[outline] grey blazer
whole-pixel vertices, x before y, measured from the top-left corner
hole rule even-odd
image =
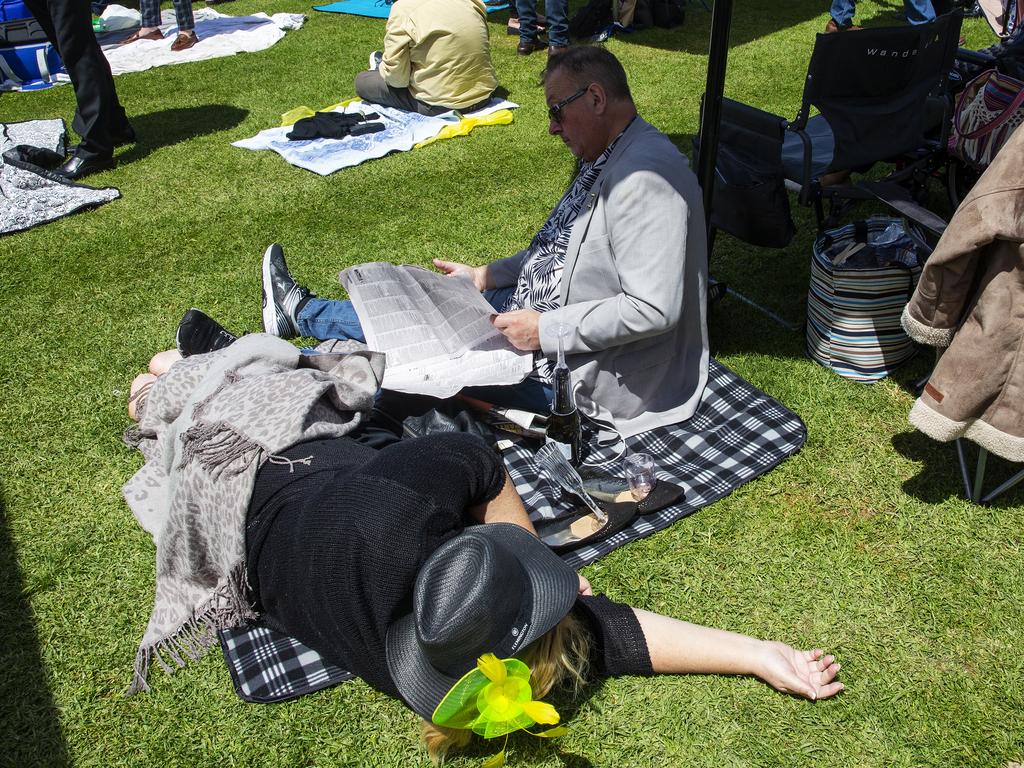
[[[637,117],[618,141],[571,230],[561,281],[561,308],[540,314],[541,352],[550,357],[557,355],[557,326],[564,321],[573,329],[566,341],[567,361],[573,373],[578,405],[583,413],[612,427],[625,437],[691,417],[706,385],[709,353],[706,321],[707,247],[701,191],[686,159],[664,134]],[[489,265],[489,275],[497,287],[515,284],[527,252],[523,251]]]

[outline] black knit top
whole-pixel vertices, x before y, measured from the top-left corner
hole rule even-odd
[[[465,434],[443,434],[402,441],[378,451],[345,437],[299,444],[283,454],[293,463],[265,463],[259,472],[249,509],[247,528],[247,567],[249,582],[267,624],[300,640],[340,667],[354,673],[376,689],[398,697],[384,657],[387,626],[410,610],[414,580],[422,564],[439,545],[475,521],[466,510],[495,498],[504,486],[505,474],[501,458],[478,437]],[[578,599],[576,609],[589,625],[594,638],[592,665],[597,674],[650,674],[650,660],[640,625],[631,609],[602,597]]]

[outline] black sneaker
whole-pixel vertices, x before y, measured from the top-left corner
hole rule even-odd
[[[226,347],[235,341],[237,337],[226,330],[217,322],[201,311],[195,308],[191,308],[185,314],[179,324],[176,335],[176,348],[183,357],[210,352]]]
[[[264,332],[285,339],[289,339],[301,335],[297,326],[296,313],[305,300],[316,295],[308,289],[298,284],[288,271],[282,247],[278,244],[271,244],[264,254],[262,265],[262,311]]]

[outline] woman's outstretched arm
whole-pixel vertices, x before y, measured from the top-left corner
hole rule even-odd
[[[647,643],[654,673],[702,673],[748,675],[756,676],[777,690],[815,700],[830,697],[844,689],[843,684],[835,680],[840,668],[833,655],[827,655],[821,650],[799,651],[781,642],[763,641],[740,634],[693,624],[634,608]]]

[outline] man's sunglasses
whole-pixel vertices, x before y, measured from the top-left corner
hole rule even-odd
[[[565,99],[548,107],[548,114],[551,121],[558,123],[562,123],[562,110],[568,105],[579,98],[587,92],[589,86],[580,89]]]

